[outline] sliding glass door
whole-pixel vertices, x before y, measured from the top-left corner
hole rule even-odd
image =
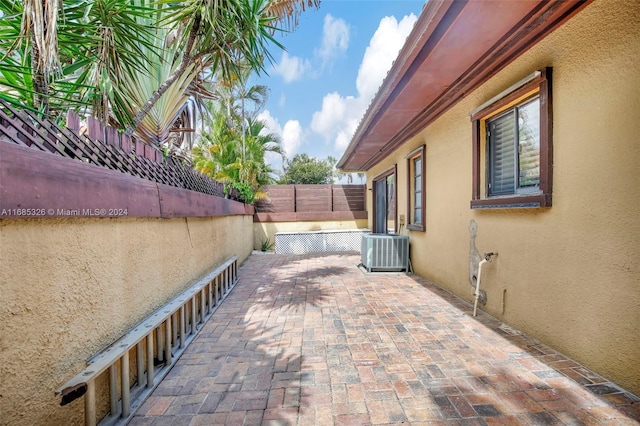
[[[375,178],[373,182],[373,190],[374,212],[373,218],[374,224],[373,233],[394,233],[397,231],[396,218],[396,176],[395,167]]]

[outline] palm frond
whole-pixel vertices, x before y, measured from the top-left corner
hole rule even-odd
[[[273,0],[265,11],[270,15],[275,17],[280,21],[284,22],[286,29],[291,30],[298,26],[300,14],[306,10],[306,8],[317,8],[320,6],[321,0]]]

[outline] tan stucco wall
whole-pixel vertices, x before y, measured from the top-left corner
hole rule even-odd
[[[336,230],[347,230],[367,228],[368,219],[353,219],[355,220],[333,221],[315,221],[293,222],[254,222],[254,250],[260,250],[263,242],[269,240],[272,244],[275,240],[275,233],[280,232],[298,232],[313,231]]]
[[[64,407],[59,406],[60,398],[54,396],[54,391],[86,366],[85,361],[118,338],[136,324],[209,271],[234,254],[243,262],[250,254],[253,246],[252,215],[210,218],[152,219],[60,219],[0,220],[0,288],[1,292],[0,319],[0,425],[70,425],[83,423],[83,397]]]
[[[632,1],[595,1],[562,27],[519,58],[368,173],[368,188],[372,177],[398,163],[398,214],[406,214],[406,154],[426,142],[426,233],[402,231],[410,235],[413,269],[471,302],[474,293],[469,281],[470,221],[474,219],[478,226],[476,246],[480,253],[498,251],[498,257],[482,270],[482,288],[487,291],[488,303],[483,309],[515,327],[535,337],[633,392],[640,395],[640,237],[640,176],[638,169],[640,152],[640,3]],[[472,191],[472,138],[469,112],[534,71],[547,66],[553,66],[554,150],[553,205],[550,209],[510,210],[471,210],[469,204]],[[367,211],[373,212],[370,198]]]

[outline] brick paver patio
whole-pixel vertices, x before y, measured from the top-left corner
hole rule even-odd
[[[636,425],[640,419],[640,400],[553,350],[483,314],[472,318],[472,306],[415,275],[366,275],[356,268],[360,258],[354,254],[298,255],[253,255],[240,269],[240,281],[157,389],[139,410],[130,425],[356,425],[379,424],[472,425]]]

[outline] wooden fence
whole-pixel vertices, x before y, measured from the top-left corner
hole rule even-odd
[[[68,115],[66,128],[48,119],[43,119],[26,110],[17,110],[6,102],[0,101],[0,140],[22,146],[116,171],[158,183],[220,197],[224,197],[224,185],[195,171],[190,167],[171,157],[163,158],[163,153],[158,149],[136,140],[126,135],[119,134],[116,128],[102,126],[96,119],[87,118],[86,134],[80,128],[80,118],[71,111]],[[237,191],[231,191],[230,198],[237,198]]]
[[[254,220],[259,222],[313,220],[334,220],[363,219],[367,218],[366,205],[366,185],[267,185],[264,190],[269,194],[266,199],[256,201]]]

